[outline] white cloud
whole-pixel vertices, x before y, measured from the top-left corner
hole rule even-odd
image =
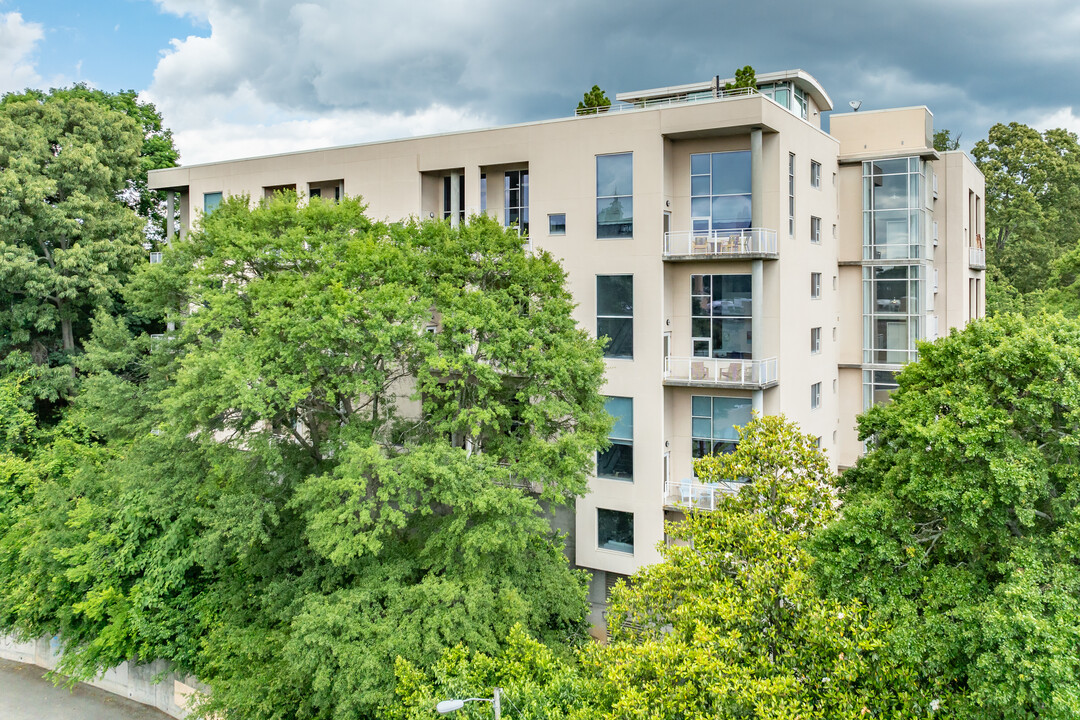
[[[189,102],[174,114],[167,111],[175,102],[168,98],[159,98],[152,92],[143,93],[141,99],[153,102],[165,113],[167,122],[174,130],[174,138],[184,165],[310,149],[329,147],[481,127],[494,124],[486,118],[459,109],[436,105],[411,113],[361,110],[333,110],[318,114],[284,111],[275,105],[259,100],[249,86],[241,86],[233,95],[210,97]]]
[[[1080,115],[1077,115],[1072,106],[1058,108],[1058,109],[1052,112],[1040,116],[1031,123],[1032,127],[1041,131],[1058,128],[1063,128],[1080,135]]]
[[[24,21],[19,12],[0,13],[0,92],[18,91],[38,84],[41,79],[36,72],[35,65],[31,57],[37,45],[44,37],[43,27],[37,23]]]
[[[475,109],[483,104],[469,101],[496,91],[476,84],[466,76],[489,78],[469,70],[485,29],[475,20],[479,7],[467,11],[457,3],[433,3],[424,8],[407,3],[381,3],[374,6],[352,2],[273,0],[156,0],[164,11],[206,21],[210,27],[209,37],[192,36],[172,41],[172,48],[163,53],[146,96],[154,102],[171,128],[184,164],[457,130],[493,124],[499,120]],[[494,0],[483,0],[496,9]]]

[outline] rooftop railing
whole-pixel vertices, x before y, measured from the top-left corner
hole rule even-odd
[[[576,109],[575,115],[580,116],[596,115],[679,105],[739,97],[745,97],[758,94],[757,88],[745,88],[722,89],[718,91],[704,91],[692,93],[685,93],[670,97],[640,100],[630,103],[621,103],[608,106],[596,106]]]
[[[777,234],[775,230],[763,228],[746,228],[717,230],[668,232],[664,234],[663,254],[664,260],[767,258],[778,258]]]
[[[666,357],[664,363],[664,380],[665,384],[699,387],[725,387],[759,389],[771,386],[778,382],[777,358],[757,360],[709,358],[705,357]]]

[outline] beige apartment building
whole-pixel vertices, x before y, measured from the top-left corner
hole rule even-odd
[[[854,420],[868,405],[887,399],[896,370],[916,358],[916,341],[933,339],[984,314],[984,178],[964,153],[933,150],[933,115],[924,107],[832,114],[828,133],[821,129],[821,114],[834,110],[831,99],[812,75],[797,70],[759,75],[757,89],[725,91],[721,80],[621,94],[607,112],[510,126],[151,171],[149,183],[179,205],[180,233],[229,195],[246,194],[255,200],[283,188],[307,196],[361,195],[375,218],[441,217],[454,224],[483,211],[526,233],[531,247],[551,252],[566,267],[580,325],[609,338],[605,394],[615,422],[610,449],[599,455],[589,494],[577,502],[576,515],[562,523],[570,533],[571,561],[593,571],[592,597],[599,610],[611,581],[659,558],[656,545],[664,540],[663,520],[688,505],[708,510],[728,487],[704,485],[693,478],[693,457],[730,448],[752,413],[784,414],[817,437],[836,467],[851,466],[861,451]]]

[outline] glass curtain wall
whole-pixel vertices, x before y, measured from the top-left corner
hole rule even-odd
[[[923,295],[927,276],[925,245],[927,241],[930,216],[927,206],[926,164],[919,157],[904,157],[863,162],[864,220],[863,313],[864,317],[864,364],[884,367],[864,368],[864,400],[867,405],[882,401],[894,385],[890,380],[898,366],[917,360],[916,341],[926,336]]]

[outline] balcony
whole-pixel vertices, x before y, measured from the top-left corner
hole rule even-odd
[[[719,503],[719,498],[724,494],[735,494],[745,483],[733,481],[728,481],[717,483],[704,483],[695,478],[675,481],[666,479],[664,489],[664,506],[669,509],[682,510],[692,509],[702,511],[712,511],[716,509]]]
[[[762,228],[750,228],[746,229],[668,232],[664,234],[663,257],[664,261],[778,259],[777,232],[773,230]]]
[[[986,254],[984,248],[976,247],[969,247],[969,268],[982,270],[986,268]]]
[[[666,357],[664,363],[664,385],[671,386],[728,388],[735,389],[763,389],[776,385],[778,381],[777,359],[749,360],[696,357],[686,358]]]

